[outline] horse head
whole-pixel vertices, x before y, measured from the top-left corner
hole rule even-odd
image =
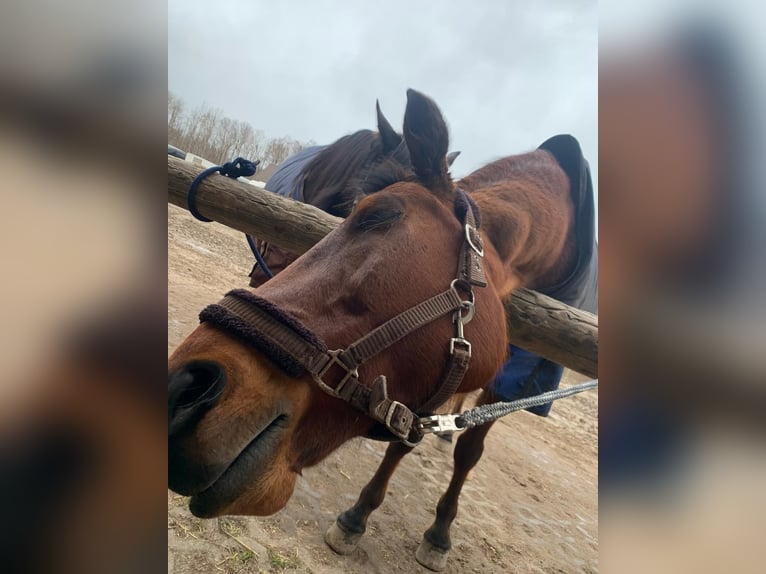
[[[406,152],[408,159],[379,176],[392,179],[378,192],[364,195],[339,227],[273,279],[240,298],[257,298],[261,307],[294,330],[304,330],[311,345],[342,350],[407,309],[451,289],[467,300],[470,287],[453,285],[468,236],[467,218],[480,216],[475,206],[450,178],[447,156],[449,131],[434,101],[409,89],[402,136],[398,136],[379,112],[380,139],[383,146]],[[302,468],[316,464],[347,440],[373,434],[379,421],[322,389],[308,372],[286,367],[280,356],[242,336],[248,330],[225,329],[214,321],[205,321],[178,347],[169,360],[169,486],[178,493],[191,496],[190,508],[195,515],[207,517],[225,514],[268,515],[281,509],[288,502]],[[386,376],[388,397],[415,411],[436,393],[456,330],[451,312],[425,324],[373,356],[358,368],[358,379],[369,386],[380,375]],[[475,289],[474,319],[465,326],[465,337],[472,343],[472,359],[459,387],[462,393],[485,386],[506,358],[507,340],[502,298],[515,285],[488,236],[468,238],[468,244],[483,243],[483,268],[486,286]]]

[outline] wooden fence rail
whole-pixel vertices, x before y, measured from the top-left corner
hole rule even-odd
[[[197,207],[202,215],[227,226],[262,239],[295,253],[304,253],[341,223],[342,219],[330,215],[312,206],[291,200],[232,179],[215,175],[207,178],[200,184],[197,195]],[[518,289],[504,301],[507,319],[509,340],[515,344],[592,378],[597,378],[598,352],[598,318],[593,314],[573,308],[535,291]],[[168,202],[187,209],[187,192],[192,181],[202,169],[168,155]]]

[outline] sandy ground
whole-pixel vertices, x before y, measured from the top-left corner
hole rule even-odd
[[[370,518],[368,529],[357,550],[349,556],[339,556],[323,543],[323,535],[338,513],[351,505],[382,459],[386,444],[360,439],[345,444],[319,465],[305,470],[287,507],[270,518],[236,517],[202,520],[190,515],[185,497],[168,492],[168,572],[179,574],[222,572],[367,573],[397,573],[428,572],[413,557],[423,533],[432,522],[435,505],[448,484],[452,467],[451,455],[438,447],[436,437],[428,437],[401,464],[393,478],[385,502]],[[453,548],[446,573],[569,573],[598,571],[597,510],[597,393],[589,392],[557,402],[546,419],[526,413],[515,413],[497,423],[486,440],[485,453],[462,491],[459,512],[452,529]],[[229,289],[246,285],[252,258],[242,234],[218,224],[196,222],[185,210],[168,205],[168,350],[169,354],[196,325],[199,309],[219,299]],[[567,372],[566,385],[582,378]]]

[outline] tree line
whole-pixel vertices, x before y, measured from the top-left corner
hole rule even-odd
[[[237,157],[242,157],[252,160],[261,160],[260,169],[280,164],[291,155],[315,142],[301,142],[288,137],[270,138],[261,130],[255,128],[247,122],[226,117],[220,109],[203,104],[189,110],[182,98],[168,91],[168,143],[220,165]]]

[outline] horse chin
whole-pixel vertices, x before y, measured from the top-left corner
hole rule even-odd
[[[226,502],[224,498],[218,497],[215,492],[207,490],[191,498],[189,505],[190,511],[196,516],[202,518],[211,518],[224,515],[238,515],[269,516],[283,509],[289,501],[294,491],[297,474],[289,471],[285,465],[284,471],[272,468],[269,473],[243,491],[235,498]]]
[[[297,477],[295,473],[290,471],[286,468],[275,471],[272,479],[267,481],[263,484],[255,485],[225,509],[224,514],[263,516],[269,516],[281,510],[286,506],[293,494]]]
[[[271,423],[261,432],[231,461],[226,469],[208,486],[203,490],[194,494],[190,501],[190,511],[198,517],[208,518],[225,514],[245,514],[264,515],[271,514],[281,509],[288,501],[294,488],[295,477],[284,458],[283,449],[287,442],[285,439],[288,434],[288,417],[282,414],[273,419]]]

